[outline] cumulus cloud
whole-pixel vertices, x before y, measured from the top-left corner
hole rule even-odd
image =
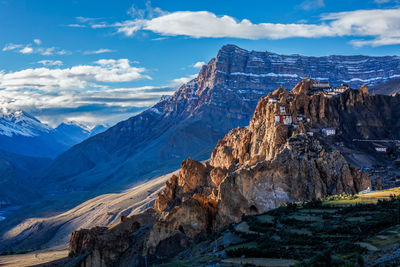
[[[36,68],[26,69],[21,71],[6,73],[0,73],[0,88],[6,89],[37,89],[49,91],[62,90],[84,89],[90,87],[101,87],[99,83],[106,82],[110,83],[117,82],[127,82],[139,79],[151,79],[151,77],[144,75],[145,69],[131,66],[128,59],[102,59],[97,61],[92,65],[80,65],[69,68],[60,69]]]
[[[33,53],[47,56],[52,55],[61,55],[70,54],[70,52],[56,47],[49,47],[47,48],[38,46],[42,43],[40,39],[35,39],[34,38],[33,43],[26,44],[15,44],[11,43],[7,44],[3,47],[2,51],[12,51],[23,54],[33,54]]]
[[[210,12],[204,11],[195,12],[185,11],[180,11],[161,16],[150,20],[146,20],[126,21],[115,25],[118,32],[123,33],[128,36],[132,36],[137,30],[147,30],[167,36],[188,36],[198,38],[206,37],[215,38],[219,38],[230,37],[246,39],[259,39],[263,38],[278,39],[293,37],[317,37],[333,35],[332,29],[327,25],[297,24],[278,24],[266,23],[254,24],[246,19],[238,21],[229,16],[218,16]]]
[[[85,51],[84,54],[101,54],[106,53],[115,52],[115,50],[107,49],[99,49],[97,50]]]
[[[46,66],[59,66],[63,65],[63,62],[59,60],[40,60],[42,61],[38,61],[38,63],[43,65]]]
[[[171,89],[167,88],[148,87],[138,88],[108,88],[101,90],[83,90],[77,91],[65,90],[54,92],[44,92],[33,90],[28,90],[24,92],[16,90],[8,91],[7,93],[0,90],[0,105],[10,110],[19,109],[24,110],[54,126],[60,123],[73,120],[82,122],[105,123],[115,123],[120,120],[125,119],[159,101],[161,95],[167,95],[172,94]],[[152,92],[152,88],[161,90],[158,92]]]
[[[150,31],[165,36],[184,36],[196,38],[233,38],[250,39],[254,40],[259,39],[281,39],[297,37],[306,38],[335,37],[349,36],[355,39],[351,43],[355,45],[380,45],[397,44],[397,41],[400,36],[400,8],[393,8],[391,9],[359,10],[344,12],[330,13],[321,15],[319,23],[290,23],[286,24],[265,22],[256,24],[247,19],[239,20],[227,15],[219,16],[213,13],[206,11],[179,11],[170,13],[160,12],[151,18],[145,18],[139,13],[135,15],[135,19],[112,23],[101,22],[102,27],[116,28],[116,31],[127,36],[132,36],[139,31]],[[323,6],[325,1],[313,0],[303,2],[303,8],[310,8],[313,6]],[[93,28],[98,27],[97,24],[88,24]],[[359,40],[359,38],[369,38],[366,40]]]
[[[198,61],[200,62],[197,62],[194,64],[193,65],[194,68],[200,68],[204,65],[206,65],[206,63],[202,61]]]
[[[33,53],[33,48],[29,46],[27,46],[18,51],[21,53],[24,54],[29,54]]]
[[[27,90],[25,91],[13,90],[6,92],[0,90],[0,106],[10,109],[21,109],[26,111],[37,117],[50,125],[55,126],[62,122],[71,121],[99,124],[103,123],[112,124],[124,119],[128,118],[158,102],[163,95],[171,95],[177,89],[164,86],[144,86],[146,87],[118,88],[108,88],[72,91],[74,90],[62,90],[54,92],[44,92],[36,90]]]
[[[399,44],[400,34],[400,9],[388,9],[384,10],[363,10],[348,12],[332,13],[324,16],[323,20],[327,21],[331,21],[331,26],[339,36],[350,35],[354,36],[367,37],[371,36],[376,38],[370,40],[354,40],[350,42],[355,45],[360,46],[367,45],[378,46],[395,44]]]
[[[26,69],[13,72],[0,71],[0,106],[10,109],[21,109],[31,113],[54,126],[63,121],[75,120],[85,122],[103,123],[108,122],[113,123],[126,118],[156,103],[162,95],[171,95],[176,88],[169,86],[119,87],[124,81],[128,83],[140,79],[152,79],[145,74],[146,69],[132,66],[130,61],[126,59],[101,59],[92,64],[75,66],[68,68],[53,68],[47,67]],[[44,60],[39,62],[45,66],[58,66],[63,62],[57,61]]]
[[[184,77],[174,79],[169,83],[169,87],[176,88],[177,88],[188,82],[197,77],[197,74],[192,74],[194,75],[191,75]]]

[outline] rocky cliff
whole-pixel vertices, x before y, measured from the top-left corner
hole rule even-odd
[[[184,85],[170,98],[164,99],[148,110],[116,125],[108,130],[72,148],[57,158],[50,168],[40,177],[43,187],[55,192],[67,193],[79,190],[83,192],[89,191],[93,194],[79,194],[84,199],[109,191],[123,188],[142,179],[161,175],[177,169],[181,161],[189,157],[201,160],[207,159],[217,142],[227,132],[235,127],[247,125],[261,96],[266,95],[277,87],[292,88],[304,77],[313,77],[319,79],[328,79],[334,86],[344,82],[354,87],[364,84],[371,85],[400,77],[400,57],[389,57],[346,56],[309,57],[297,55],[280,55],[268,52],[247,51],[233,45],[227,45],[222,47],[215,58],[202,68],[197,78]]]
[[[73,147],[58,157],[49,168],[36,178],[44,196],[49,196],[25,211],[21,209],[19,215],[9,219],[7,227],[0,228],[3,233],[27,218],[33,210],[45,210],[48,206],[49,200],[52,204],[52,212],[72,208],[86,200],[102,194],[123,189],[152,177],[156,177],[178,169],[181,162],[189,157],[199,160],[208,159],[218,141],[230,130],[239,126],[247,126],[253,114],[259,99],[278,87],[292,88],[304,77],[309,77],[329,79],[333,86],[345,82],[355,87],[364,83],[370,85],[400,76],[399,57],[338,56],[318,57],[308,57],[297,55],[280,55],[268,52],[247,51],[233,45],[226,45],[221,48],[216,57],[203,67],[196,78],[183,86],[171,97],[163,99],[151,108],[125,121],[119,123],[105,132],[95,136]],[[357,131],[364,131],[362,127],[356,127],[357,121],[349,126]],[[364,130],[373,135],[381,130],[377,126],[374,131]],[[9,240],[1,240],[0,250]],[[396,125],[397,121],[393,120],[386,125]],[[381,98],[383,107],[387,98]],[[266,153],[272,156],[272,150]],[[312,109],[312,114],[318,111]],[[367,114],[362,114],[367,120]]]
[[[371,187],[371,181],[368,173],[350,165],[345,156],[340,151],[332,149],[331,145],[336,142],[343,142],[345,147],[351,147],[353,138],[396,138],[400,137],[399,122],[394,119],[399,117],[400,96],[373,96],[368,94],[368,87],[361,87],[357,90],[348,90],[341,94],[330,96],[323,93],[309,94],[314,81],[303,80],[290,92],[281,87],[259,101],[248,127],[239,127],[229,132],[215,147],[210,159],[204,163],[190,159],[183,161],[179,175],[173,175],[157,198],[154,207],[147,211],[154,219],[153,223],[136,225],[128,235],[133,240],[116,241],[115,229],[125,229],[139,219],[135,218],[123,218],[121,223],[111,229],[102,229],[100,237],[95,230],[74,232],[71,237],[70,250],[72,257],[81,257],[80,264],[84,266],[90,266],[99,261],[100,256],[106,266],[134,263],[138,265],[159,262],[176,254],[202,237],[232,222],[238,222],[243,215],[261,213],[288,202],[308,200],[342,192],[355,193]],[[106,239],[107,247],[95,245],[82,246],[82,234],[90,239]],[[118,244],[123,241],[125,249],[109,252],[108,248]],[[323,129],[335,129],[335,135],[329,136]]]

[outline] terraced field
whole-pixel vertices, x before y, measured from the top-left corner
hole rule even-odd
[[[177,263],[181,266],[201,266],[219,263],[223,266],[237,265],[260,266],[393,266],[400,265],[400,205],[399,188],[355,196],[341,196],[329,201],[323,201],[317,200],[305,203],[289,204],[260,215],[246,216],[240,223],[231,225],[187,250],[165,266],[173,266]]]

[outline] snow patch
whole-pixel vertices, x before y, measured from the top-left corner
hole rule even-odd
[[[5,135],[10,137],[14,135],[20,135],[30,137],[37,136],[41,134],[50,132],[53,129],[47,125],[42,123],[38,120],[32,116],[24,112],[19,110],[15,111],[10,111],[3,108],[0,114],[0,135]]]
[[[160,115],[161,114],[163,113],[161,112],[156,108],[150,108],[150,112],[151,111],[155,113]]]
[[[241,76],[259,77],[285,77],[296,78],[300,77],[296,74],[280,73],[273,73],[259,74],[249,73],[237,72],[233,72],[235,73],[230,73],[230,75]]]

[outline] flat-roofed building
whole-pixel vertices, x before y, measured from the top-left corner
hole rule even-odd
[[[332,128],[323,128],[322,131],[323,134],[327,136],[331,136],[336,134],[336,129]]]

